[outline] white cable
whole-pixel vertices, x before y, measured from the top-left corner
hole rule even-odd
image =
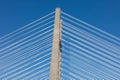
[[[39,79],[37,80],[49,80],[49,75],[42,77]]]
[[[90,33],[83,32],[83,31],[79,29],[77,29],[73,28],[75,29],[71,28],[73,29],[69,28],[71,27],[67,28],[69,26],[65,27],[63,28],[65,28],[70,31],[72,31],[70,32],[76,34],[76,35],[81,36],[86,39],[101,46],[107,49],[116,53],[117,53],[119,52],[117,48],[119,47],[113,48],[116,46],[113,45],[109,45],[109,44],[102,40],[98,37],[96,37],[92,35],[88,34]],[[80,30],[79,32],[77,31]],[[115,46],[113,47],[111,46]],[[75,31],[74,32],[74,30],[75,30]],[[79,33],[77,33],[77,32],[78,32]],[[78,35],[78,34],[79,34],[80,35]],[[93,41],[94,40],[96,41]],[[111,48],[111,49],[110,50],[110,48]],[[116,50],[113,50],[114,49]],[[116,51],[117,51],[118,52],[116,52]],[[118,54],[116,54],[116,55],[117,55]]]
[[[48,14],[32,22],[16,30],[0,38],[0,43],[2,39],[3,41],[5,37],[5,39],[8,37],[13,34],[17,32],[17,33],[23,29],[33,24],[38,21],[43,19],[53,14],[55,12],[52,12]]]
[[[71,61],[69,61],[65,59],[64,58],[64,62],[68,63],[70,67],[68,68],[77,73],[83,73],[81,74],[86,76],[86,78],[96,77],[97,80],[98,78],[99,77],[95,75],[97,74],[92,74],[92,76],[90,72],[83,69],[81,69],[83,68],[79,66],[79,67],[72,63],[74,62],[70,60]],[[67,56],[63,55],[68,58],[70,56]],[[71,59],[75,60],[72,58],[71,58]],[[77,63],[76,61],[75,63]],[[80,63],[79,62],[79,64],[80,64]],[[65,66],[65,65],[64,64],[64,66]],[[67,65],[66,64],[66,66],[67,66]],[[72,70],[73,69],[75,70]],[[91,79],[90,78],[90,80],[91,80]]]
[[[49,41],[47,42],[46,43],[44,42],[45,47],[44,46],[42,47],[42,45],[40,44],[38,46],[41,45],[41,49],[45,49],[45,47],[53,45],[51,43],[53,42],[51,41],[51,43],[49,43]],[[25,54],[25,53],[21,54],[20,56],[16,57],[16,59],[18,58],[19,59],[18,57],[23,56],[23,54]],[[27,53],[31,55],[30,53],[28,53],[28,52],[30,52],[29,50],[26,54],[27,54]],[[40,47],[38,48],[40,50]],[[32,52],[34,52],[33,50]],[[48,44],[46,45],[46,44]],[[18,54],[18,55],[20,55]],[[34,48],[33,48],[34,49]],[[8,56],[9,57],[9,56]],[[14,57],[14,56],[13,56]],[[24,58],[24,57],[23,58]],[[13,59],[14,59],[14,58]]]
[[[6,57],[11,54],[13,55],[13,53],[18,54],[15,52],[22,50],[20,51],[24,51],[24,50],[26,47],[29,48],[27,47],[32,46],[37,43],[44,43],[46,40],[47,42],[47,39],[51,40],[49,39],[53,40],[52,39],[50,35],[51,35],[50,33],[47,37],[43,37],[39,39],[27,44],[17,48],[13,49],[13,51],[10,47],[11,50],[9,50],[5,52],[3,52],[3,56],[1,53],[0,59],[3,59],[1,58]],[[45,41],[43,42],[40,41],[43,40]]]
[[[68,71],[63,69],[63,71],[61,75],[62,80],[71,80],[76,79],[72,76],[67,74],[71,73],[69,71],[67,72]]]
[[[107,41],[102,38],[100,38],[98,39],[106,43],[107,45],[108,43],[110,47],[111,45],[115,46],[120,47],[120,46],[114,44],[119,44],[120,42],[117,42],[113,44],[113,42],[111,42]],[[88,32],[86,32],[86,31],[76,27],[73,28],[77,28],[77,29],[82,31],[83,32],[85,33],[83,34],[88,34]],[[66,24],[70,26],[71,25],[72,26],[74,26],[66,22],[63,22],[63,25],[65,23]],[[89,33],[92,37],[94,35],[95,38],[99,38],[93,34]],[[86,27],[82,25],[81,25],[79,26]],[[96,33],[95,32],[95,34],[96,34]]]
[[[86,78],[84,78],[80,76],[80,75],[73,72],[74,71],[70,72],[72,71],[68,71],[64,69],[62,69],[69,73],[69,75],[74,77],[75,78],[79,79],[80,80],[89,80]]]
[[[39,37],[42,35],[46,34],[47,33],[53,30],[53,29],[51,29],[41,34],[41,35],[38,35],[26,41],[24,41],[25,40],[35,35],[35,34],[38,34],[40,31],[29,36],[28,36],[0,50],[2,52],[2,51],[7,49],[8,50],[9,47],[11,50],[12,48],[18,47],[18,46],[23,45],[25,43],[33,40],[33,39],[35,39]],[[19,45],[16,44],[21,43]],[[51,25],[52,27],[53,25]],[[11,46],[12,48],[10,48]],[[24,41],[24,42],[23,42]],[[16,46],[15,45],[16,45]]]
[[[84,62],[81,63],[80,60],[72,56],[72,57],[70,57],[71,58],[71,61],[69,61],[70,63],[69,66],[72,67],[74,69],[76,68],[77,71],[79,69],[82,70],[87,73],[88,75],[91,75],[91,77],[94,77],[96,80],[99,80],[100,78],[102,78],[102,77],[106,77],[106,79],[111,79],[111,76],[107,76],[107,77],[105,76],[106,74],[105,74],[103,72],[101,74],[100,71],[97,70],[97,72],[95,68],[91,69],[91,66],[88,66],[88,65],[83,65],[86,64]],[[64,58],[64,62],[68,63],[68,60],[67,60]],[[63,56],[67,57],[68,58],[69,56],[66,55],[64,54]],[[86,67],[86,69],[82,69],[82,67],[84,68],[84,67]],[[89,67],[89,69],[87,69],[87,67]],[[77,63],[74,63],[74,61]],[[79,72],[84,73],[80,71]],[[81,64],[81,66],[79,64]],[[74,67],[72,67],[73,65]],[[73,60],[75,60],[73,61]],[[83,66],[81,67],[81,66]],[[90,70],[89,70],[90,69]],[[91,70],[91,71],[90,70]],[[91,75],[92,74],[92,75]],[[95,77],[96,77],[96,78]],[[91,80],[91,79],[90,79]]]
[[[1,41],[1,43],[7,42],[9,40],[14,37],[15,35],[15,37],[18,36],[22,34],[24,33],[22,33],[20,34],[18,31],[17,33],[11,36],[7,37],[6,39],[6,40]],[[39,24],[40,24],[39,22],[38,24],[36,24],[32,26],[27,28],[28,29],[30,29],[32,27],[33,29],[33,27],[38,25]],[[24,30],[22,32],[26,30],[24,28]],[[46,25],[45,23],[44,26]],[[50,22],[52,22],[51,20]],[[23,32],[25,33],[27,32]],[[19,33],[19,35],[17,34]],[[7,38],[9,38],[8,40]],[[42,20],[42,22],[43,22],[43,21]],[[42,26],[43,25],[41,25],[41,26]],[[28,30],[28,32],[29,32],[29,31]],[[12,37],[12,36],[13,36],[13,37]]]
[[[47,75],[45,74],[49,75],[49,71],[48,73],[49,69],[48,67],[46,70],[42,72],[40,71],[37,72],[31,75],[25,77],[24,79],[27,80],[37,80],[38,78],[39,77]]]
[[[9,43],[15,41],[17,39],[18,39],[23,36],[27,35],[28,37],[28,34],[31,35],[29,34],[36,30],[40,28],[41,28],[43,29],[39,31],[41,31],[45,29],[48,29],[49,27],[44,28],[45,26],[46,25],[54,21],[49,21],[49,22],[43,25],[29,31],[23,34],[21,34],[21,35],[11,39],[6,41],[5,39],[5,43],[4,41],[0,46],[0,47],[4,46]]]
[[[5,71],[0,74],[0,77],[1,75],[5,75],[3,73],[7,73],[9,71],[9,72],[13,70],[17,67],[18,68],[19,66],[22,66],[23,64],[29,64],[28,62],[30,62],[33,59],[41,55],[41,54],[45,54],[45,56],[49,55],[49,54],[46,55],[45,53],[51,50],[51,48],[49,48],[46,50],[43,51],[43,52],[41,52],[41,54],[36,54],[36,51],[35,54],[32,55],[32,57],[30,57],[24,60],[19,61],[18,63],[14,64],[14,66],[11,66],[7,68],[4,70]],[[43,55],[42,58],[44,57]],[[36,55],[35,55],[36,54]],[[24,65],[25,66],[25,65]],[[2,71],[2,70],[1,70]]]
[[[76,43],[78,45],[79,44],[81,46],[81,45],[84,46],[86,48],[92,51],[94,56],[94,55],[105,61],[109,62],[110,64],[114,64],[114,65],[119,66],[120,64],[119,62],[117,62],[118,60],[115,61],[115,58],[112,57],[107,55],[106,55],[106,53],[103,54],[101,51],[95,49],[96,49],[89,46],[87,44],[83,44],[82,42],[79,42],[80,40],[78,41],[77,40],[74,40],[76,38],[74,37],[74,39],[71,38],[70,36],[69,37],[64,34],[63,34],[63,37],[66,37],[68,39],[75,42],[74,43]],[[75,35],[68,34],[72,36],[75,36]],[[96,53],[94,54],[94,53]],[[105,56],[103,57],[103,56]],[[92,45],[93,46],[93,45]],[[97,53],[97,54],[96,54]],[[113,55],[114,56],[114,55]],[[119,65],[118,65],[119,64]]]
[[[98,77],[94,75],[95,76],[91,75],[92,74],[80,68],[82,67],[79,67],[79,68],[75,65],[70,63],[69,65],[69,69],[73,72],[74,72],[78,75],[80,75],[84,78],[87,78],[88,80],[92,80],[93,76],[96,80],[98,80]],[[67,62],[69,61],[65,60],[63,60]],[[71,62],[70,60],[69,62]],[[67,65],[66,64],[66,66],[67,66]]]
[[[93,53],[90,51],[81,47],[75,44],[72,43],[70,43],[68,41],[63,40],[65,42],[71,45],[71,46],[74,46],[76,48],[76,51],[80,52],[79,51],[82,51],[86,53],[88,53],[88,54],[83,54],[84,56],[89,57],[90,59],[92,59],[98,62],[99,63],[111,69],[111,70],[115,71],[116,73],[120,73],[120,71],[118,71],[119,69],[118,69],[118,66],[115,66],[107,62],[104,61],[101,61],[101,59],[93,55],[92,55]],[[89,54],[89,55],[88,55]],[[92,56],[91,55],[92,55]]]
[[[21,54],[22,56],[20,56],[18,55],[18,57],[12,59],[10,58],[11,60],[6,63],[4,63],[2,64],[2,62],[1,62],[1,65],[3,65],[3,66],[1,66],[1,69],[2,69],[2,67],[5,68],[6,66],[9,67],[11,64],[15,64],[15,63],[25,60],[26,58],[28,58],[33,55],[33,53],[38,53],[39,52],[40,53],[40,51],[46,50],[45,49],[50,48],[52,44],[51,45],[47,45],[48,47],[44,46],[42,48],[38,48],[34,50],[31,50],[25,53]],[[15,61],[13,61],[14,59]],[[7,65],[8,63],[9,65]],[[9,60],[9,59],[6,59]],[[19,58],[19,57],[21,57]],[[26,54],[26,55],[25,55]],[[35,55],[35,54],[34,54]],[[14,57],[14,56],[13,57]],[[25,57],[24,56],[25,56]],[[15,66],[15,65],[14,66]]]
[[[51,47],[51,45],[49,46],[47,45],[48,47],[45,46],[46,47],[46,51],[44,50],[44,48],[40,48],[40,49],[39,48],[35,50],[34,50],[34,54],[31,54],[31,55],[26,57],[26,58],[23,59],[13,63],[13,62],[9,65],[4,66],[3,68],[1,67],[1,74],[2,74],[2,69],[4,73],[5,71],[9,71],[25,64],[28,62],[30,62],[32,59],[37,58],[38,56],[41,56],[41,55],[47,55],[45,52],[48,52],[49,51],[50,52],[51,49],[50,47]],[[42,54],[37,54],[38,52]],[[42,52],[42,51],[44,51]],[[36,56],[36,55],[38,55]],[[12,65],[14,65],[12,66]],[[48,48],[48,49],[47,49]],[[44,53],[43,53],[44,52]]]
[[[96,27],[85,22],[74,17],[62,11],[62,14],[66,15],[71,18],[77,21],[86,25],[91,28],[96,30],[106,35],[119,41],[120,41],[120,38],[119,38],[108,33]]]
[[[91,31],[93,35],[93,33],[102,38],[104,38],[108,41],[112,41],[110,42],[120,46],[120,42],[116,40],[112,39],[111,39],[108,37],[104,35],[100,34],[97,33],[99,32],[92,30],[94,29],[90,29],[89,31],[89,28],[81,24],[75,22],[71,20],[64,17],[64,19],[69,21],[73,23],[74,24],[78,25],[78,26],[83,28],[87,28],[87,29],[90,33]]]
[[[9,72],[4,74],[3,76],[2,74],[2,78],[4,75],[4,77],[8,76],[6,77],[9,78],[18,74],[24,71],[29,69],[42,63],[49,60],[51,58],[46,58],[48,59],[45,59],[39,63],[36,64],[28,67],[20,71],[19,70],[31,64],[29,63],[27,63],[27,64],[17,68],[18,69],[13,69],[13,70]],[[42,58],[37,59],[32,62],[33,63],[45,57],[46,57],[46,55],[44,56],[40,57]],[[47,56],[49,55],[51,54],[47,54]],[[16,73],[16,71],[17,71],[17,72]]]
[[[94,49],[96,49],[96,48],[103,52],[101,55],[107,56],[114,60],[117,59],[117,61],[120,60],[118,56],[115,57],[115,54],[112,53],[113,53],[105,49],[100,47],[100,46],[97,46],[97,45],[90,42],[89,41],[82,38],[79,38],[79,36],[77,36],[70,33],[71,32],[63,31],[63,35],[66,35],[66,34],[69,35],[69,37],[73,38],[74,39],[79,41],[82,41],[83,43],[81,43],[82,45],[83,43],[87,44],[87,45],[94,46]],[[110,53],[112,53],[111,55]],[[93,48],[93,47],[90,47]],[[108,56],[109,55],[109,56]],[[118,57],[118,58],[117,57]],[[114,58],[114,59],[113,58]],[[118,63],[119,63],[119,62]]]
[[[47,69],[43,67],[47,66],[51,65],[49,64],[51,63],[47,63],[43,65],[38,66],[40,67],[34,68],[32,70],[25,72],[25,70],[23,74],[18,74],[16,75],[15,73],[15,76],[11,75],[14,77],[9,78],[15,80],[16,80],[22,77],[27,76],[29,76],[26,74],[32,73],[36,70],[41,69],[40,71],[38,72],[42,72],[48,69],[49,69],[49,67],[47,67]],[[43,68],[45,69],[43,69],[41,68]],[[35,65],[36,65],[36,64],[35,63]],[[33,66],[32,65],[32,67],[33,67]],[[35,74],[35,73],[34,72],[34,74]]]
[[[80,51],[79,52],[75,50],[76,52],[73,53],[73,52],[69,52],[72,57],[75,57],[76,60],[78,57],[80,60],[78,60],[78,61],[82,60],[84,62],[84,64],[82,64],[83,65],[85,64],[86,66],[88,66],[90,69],[93,68],[93,70],[92,71],[96,71],[96,73],[98,72],[99,73],[99,72],[103,74],[100,74],[102,76],[103,75],[104,76],[104,75],[107,75],[108,78],[113,78],[111,76],[113,72],[111,73],[111,72],[104,70],[104,71],[96,67],[95,64],[93,65],[93,63],[90,60],[88,60],[88,58],[86,58],[79,55],[79,54],[83,54]],[[63,56],[65,55],[65,53],[68,53],[68,51],[66,49],[63,49],[64,52],[65,52]],[[69,49],[74,50],[74,49],[70,48]],[[75,55],[73,56],[73,55]],[[108,73],[106,74],[106,73]],[[69,47],[69,46],[68,46]],[[64,58],[65,59],[65,58]],[[73,59],[72,59],[73,60]],[[87,62],[87,63],[86,63]],[[79,63],[80,64],[80,63]],[[106,72],[105,71],[106,71]],[[110,73],[110,74],[109,73]],[[99,75],[99,74],[98,74]],[[108,74],[109,74],[109,75]],[[110,74],[111,74],[111,75]],[[114,77],[114,76],[113,77]]]
[[[44,41],[44,42],[39,43],[41,44],[46,42],[45,41],[47,41],[53,40],[50,38],[52,37],[47,37],[50,36],[52,35],[50,34],[49,33],[46,38],[46,36],[42,37],[42,38],[37,40],[25,45],[26,46],[22,46],[19,48],[15,49],[11,51],[9,51],[2,53],[5,55],[1,56],[0,55],[0,60],[6,57],[10,57],[8,56],[13,55],[15,54],[13,53],[18,54],[22,51],[25,51],[23,50],[27,48],[26,47],[30,47],[28,48],[26,49],[30,49],[31,47],[28,46],[33,46],[34,44],[39,42],[43,40],[44,40]],[[43,39],[47,39],[45,40]]]
[[[76,52],[79,53],[81,52],[81,55],[83,55],[91,59],[95,62],[99,63],[100,65],[103,65],[104,67],[108,68],[110,71],[114,72],[116,75],[120,73],[118,70],[118,69],[116,69],[116,68],[105,63],[102,61],[92,56],[88,55],[88,54],[84,54],[84,53],[82,53],[82,52],[85,52],[91,54],[92,54],[91,52],[81,47],[80,47],[72,43],[70,43],[66,41],[63,41],[69,44],[70,46],[76,47],[74,49],[76,49]],[[81,51],[83,51],[81,52]],[[65,46],[65,45],[64,46]]]
[[[75,38],[80,39],[82,40],[83,39],[83,40],[88,42],[88,41],[92,41],[91,43],[93,44],[93,43],[97,43],[93,45],[100,44],[100,46],[98,45],[98,47],[101,47],[102,49],[104,49],[105,52],[107,52],[106,55],[108,55],[115,58],[116,59],[120,60],[119,57],[113,52],[112,51],[108,51],[108,50],[104,49],[104,47],[103,48],[101,46],[103,46],[104,44],[101,44],[96,42],[87,37],[87,36],[82,36],[82,37],[84,37],[84,38],[79,38],[79,36],[81,36],[81,34],[79,34],[78,36],[76,36],[70,33],[70,32],[63,32],[75,37]],[[88,38],[88,39],[84,39],[84,38]],[[77,34],[76,35],[77,35]],[[97,48],[97,47],[96,47]],[[108,47],[109,48],[109,47]],[[103,54],[104,54],[104,53]]]
[[[47,73],[42,76],[37,76],[37,77],[33,79],[33,78],[27,80],[49,80],[49,73]]]
[[[53,45],[49,43],[46,44],[42,47],[41,48],[39,47],[41,44],[36,45],[37,46],[30,50],[30,51],[27,51],[26,53],[21,54],[21,56],[24,56],[24,54],[28,54],[28,56],[23,57],[23,61],[25,57],[31,56],[31,55],[35,55],[35,53],[40,52],[40,51],[43,51],[44,49],[49,48]],[[14,58],[12,59],[13,60],[12,63],[16,62],[14,61],[15,59],[18,59],[20,56],[17,57],[15,56],[16,58],[15,59]],[[8,66],[8,65],[5,65],[3,66],[5,68],[5,66]],[[30,54],[34,52],[34,54]],[[9,67],[11,67],[10,65]],[[19,62],[21,61],[21,60]],[[2,66],[1,67],[2,68]],[[37,48],[36,48],[37,47]],[[14,56],[13,56],[14,57]],[[20,59],[21,59],[21,58]],[[1,62],[2,63],[2,62]],[[10,64],[10,63],[9,63]],[[14,64],[15,65],[15,64]],[[3,70],[3,69],[2,70]]]

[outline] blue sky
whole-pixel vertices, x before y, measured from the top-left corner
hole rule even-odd
[[[119,69],[120,61],[119,57],[120,49],[120,39],[110,35],[106,37],[103,33],[103,35],[96,31],[95,32],[95,28],[91,28],[89,25],[81,23],[82,24],[77,24],[69,20],[73,20],[74,19],[72,19],[63,13],[61,17],[63,19],[62,42],[62,67],[61,65],[62,72],[61,76],[66,80],[75,79],[79,79],[83,80],[83,78],[87,80],[92,80],[94,77],[96,80],[103,79],[120,79],[119,72],[120,74],[120,67]],[[118,37],[120,37],[120,5],[120,1],[118,0],[63,0],[36,0],[0,0],[0,37],[10,33],[31,22],[42,17],[43,16],[54,11],[56,7],[60,7],[63,11],[75,17],[95,26],[101,29]],[[42,79],[39,77],[43,77],[41,71],[44,70],[43,73],[48,73],[46,77],[48,78],[49,74],[48,72],[49,70],[52,44],[53,26],[53,17],[48,20],[44,20],[42,24],[36,22],[37,25],[27,27],[23,30],[16,32],[19,34],[11,34],[14,36],[9,36],[2,38],[0,46],[0,79],[24,79],[28,80],[32,78],[32,80]],[[55,14],[51,14],[51,16],[53,15]],[[77,22],[76,20],[73,21]]]
[[[60,7],[63,11],[70,14],[71,15],[76,17],[93,25],[97,26],[97,27],[114,35],[120,37],[120,1],[118,0],[0,0],[0,37],[5,35],[33,21],[45,15],[50,12],[54,11],[56,7]]]

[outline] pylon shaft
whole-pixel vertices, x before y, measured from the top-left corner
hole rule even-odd
[[[60,46],[61,40],[60,42],[61,36],[61,28],[60,15],[60,8],[56,8],[55,18],[54,27],[53,43],[52,48],[52,54],[51,61],[50,74],[50,80],[60,80]]]

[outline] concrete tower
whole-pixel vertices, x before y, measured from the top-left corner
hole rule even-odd
[[[60,52],[61,38],[61,25],[60,16],[61,12],[60,8],[56,8],[55,15],[54,29],[53,39],[52,50],[51,64],[50,69],[50,80],[60,80],[60,57],[61,59]]]

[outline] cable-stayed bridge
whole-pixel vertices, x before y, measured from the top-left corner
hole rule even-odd
[[[57,80],[120,80],[120,38],[119,38],[100,29],[76,18],[60,10],[59,15],[54,15],[58,13],[56,12],[52,12],[42,17],[37,20],[32,22],[27,25],[24,26],[19,29],[12,32],[0,38],[0,80],[50,80],[48,79],[52,80],[54,79],[50,78],[50,74],[53,78],[57,78],[53,80]],[[59,45],[59,51],[58,49],[60,59],[58,60],[59,64],[57,67],[53,65],[51,68],[51,63],[55,63],[50,61],[53,59],[53,61],[55,57],[52,57],[53,53],[53,52],[57,50],[55,49],[57,44],[54,43],[54,38],[55,40],[57,39],[53,36],[58,33],[55,32],[55,26],[58,26],[62,28],[58,30],[60,31],[58,35],[60,39],[58,39]],[[51,72],[52,68],[56,69],[58,66],[59,70],[59,71],[55,70],[59,73],[54,75],[55,71]],[[54,77],[57,75],[59,77]]]

